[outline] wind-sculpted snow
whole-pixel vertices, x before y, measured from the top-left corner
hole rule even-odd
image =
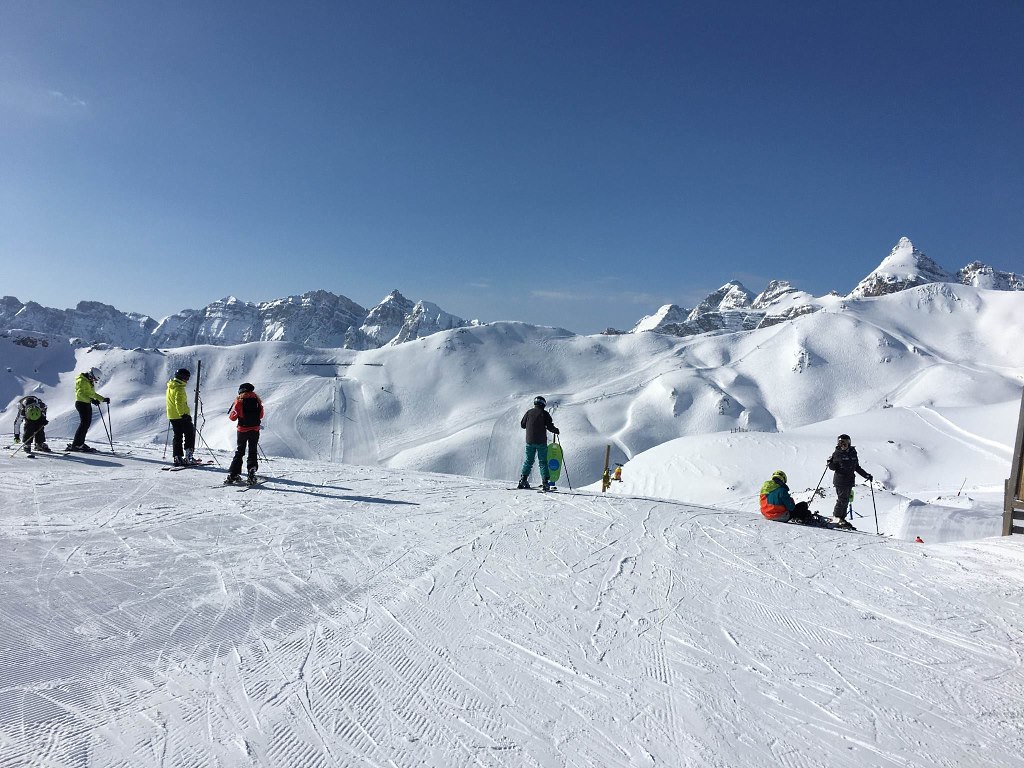
[[[598,479],[608,444],[616,462],[625,462],[667,441],[739,430],[783,435],[826,421],[844,419],[838,431],[858,435],[858,425],[891,406],[897,409],[947,411],[977,406],[1003,406],[1012,431],[1024,372],[1024,348],[1015,337],[1024,294],[933,283],[888,296],[856,300],[833,297],[815,313],[752,331],[678,338],[656,333],[586,336],[518,323],[497,323],[453,329],[401,344],[368,351],[314,348],[282,342],[167,350],[73,349],[66,343],[30,350],[0,336],[0,362],[12,370],[0,380],[10,426],[17,397],[35,391],[50,405],[48,434],[67,441],[79,421],[72,402],[75,372],[96,366],[104,372],[98,390],[113,399],[110,416],[117,436],[161,444],[166,441],[165,385],[176,369],[203,362],[202,399],[197,419],[207,444],[226,450],[235,443],[234,425],[224,417],[242,381],[253,382],[267,407],[262,446],[269,454],[495,478],[513,478],[522,459],[523,434],[518,422],[536,394],[545,395],[566,451],[566,467],[573,482],[582,486]],[[935,460],[958,484],[963,481],[958,456],[938,445],[953,438],[936,432]],[[1001,486],[1006,470],[987,463],[969,474],[968,488]],[[871,440],[896,439],[898,430],[878,429]],[[1013,443],[1001,429],[987,439]],[[763,482],[759,468],[747,482]],[[708,470],[697,458],[693,472]]]
[[[133,456],[0,458],[0,545],[5,553],[0,601],[0,765],[99,768],[130,765],[306,768],[313,765],[464,766],[830,766],[1018,766],[1024,674],[1018,648],[1024,612],[1013,596],[1024,588],[1024,558],[1013,540],[937,546],[769,523],[753,513],[638,498],[507,491],[500,482],[274,458],[260,467],[269,480],[256,489],[223,488],[217,470],[160,471],[160,448],[136,446]]]

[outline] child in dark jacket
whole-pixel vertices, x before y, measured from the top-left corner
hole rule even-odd
[[[238,390],[238,395],[228,415],[232,421],[237,421],[237,448],[229,469],[225,484],[233,484],[240,480],[243,457],[246,457],[247,475],[247,484],[254,485],[257,481],[258,459],[258,446],[260,425],[265,413],[261,399],[257,396],[251,383],[243,383]]]

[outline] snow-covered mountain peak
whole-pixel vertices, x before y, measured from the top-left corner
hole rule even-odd
[[[694,319],[710,312],[725,312],[749,309],[755,296],[738,281],[729,281],[718,289],[707,296],[690,314],[690,319]]]
[[[869,297],[889,294],[927,283],[936,282],[951,282],[956,278],[915,247],[908,237],[904,236],[875,270],[865,277],[850,293],[849,297]]]
[[[631,333],[637,333],[647,331],[660,331],[664,326],[684,322],[690,311],[676,304],[665,304],[654,313],[643,318],[632,328]]]

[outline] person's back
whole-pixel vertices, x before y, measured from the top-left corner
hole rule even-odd
[[[535,459],[539,465],[542,482],[542,490],[549,490],[549,473],[547,463],[547,432],[557,435],[560,431],[554,426],[551,416],[546,410],[546,401],[544,397],[538,395],[534,400],[534,407],[527,411],[522,418],[520,423],[522,428],[526,431],[525,459],[521,470],[521,477],[518,487],[522,489],[530,489],[528,479]]]

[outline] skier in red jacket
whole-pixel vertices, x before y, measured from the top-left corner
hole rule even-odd
[[[228,415],[232,421],[237,421],[237,448],[229,468],[229,473],[224,484],[233,484],[241,479],[241,469],[243,458],[248,450],[246,463],[248,475],[246,484],[253,485],[257,482],[258,458],[258,445],[261,421],[264,416],[264,408],[261,400],[255,392],[253,384],[246,382],[239,386],[238,395]]]

